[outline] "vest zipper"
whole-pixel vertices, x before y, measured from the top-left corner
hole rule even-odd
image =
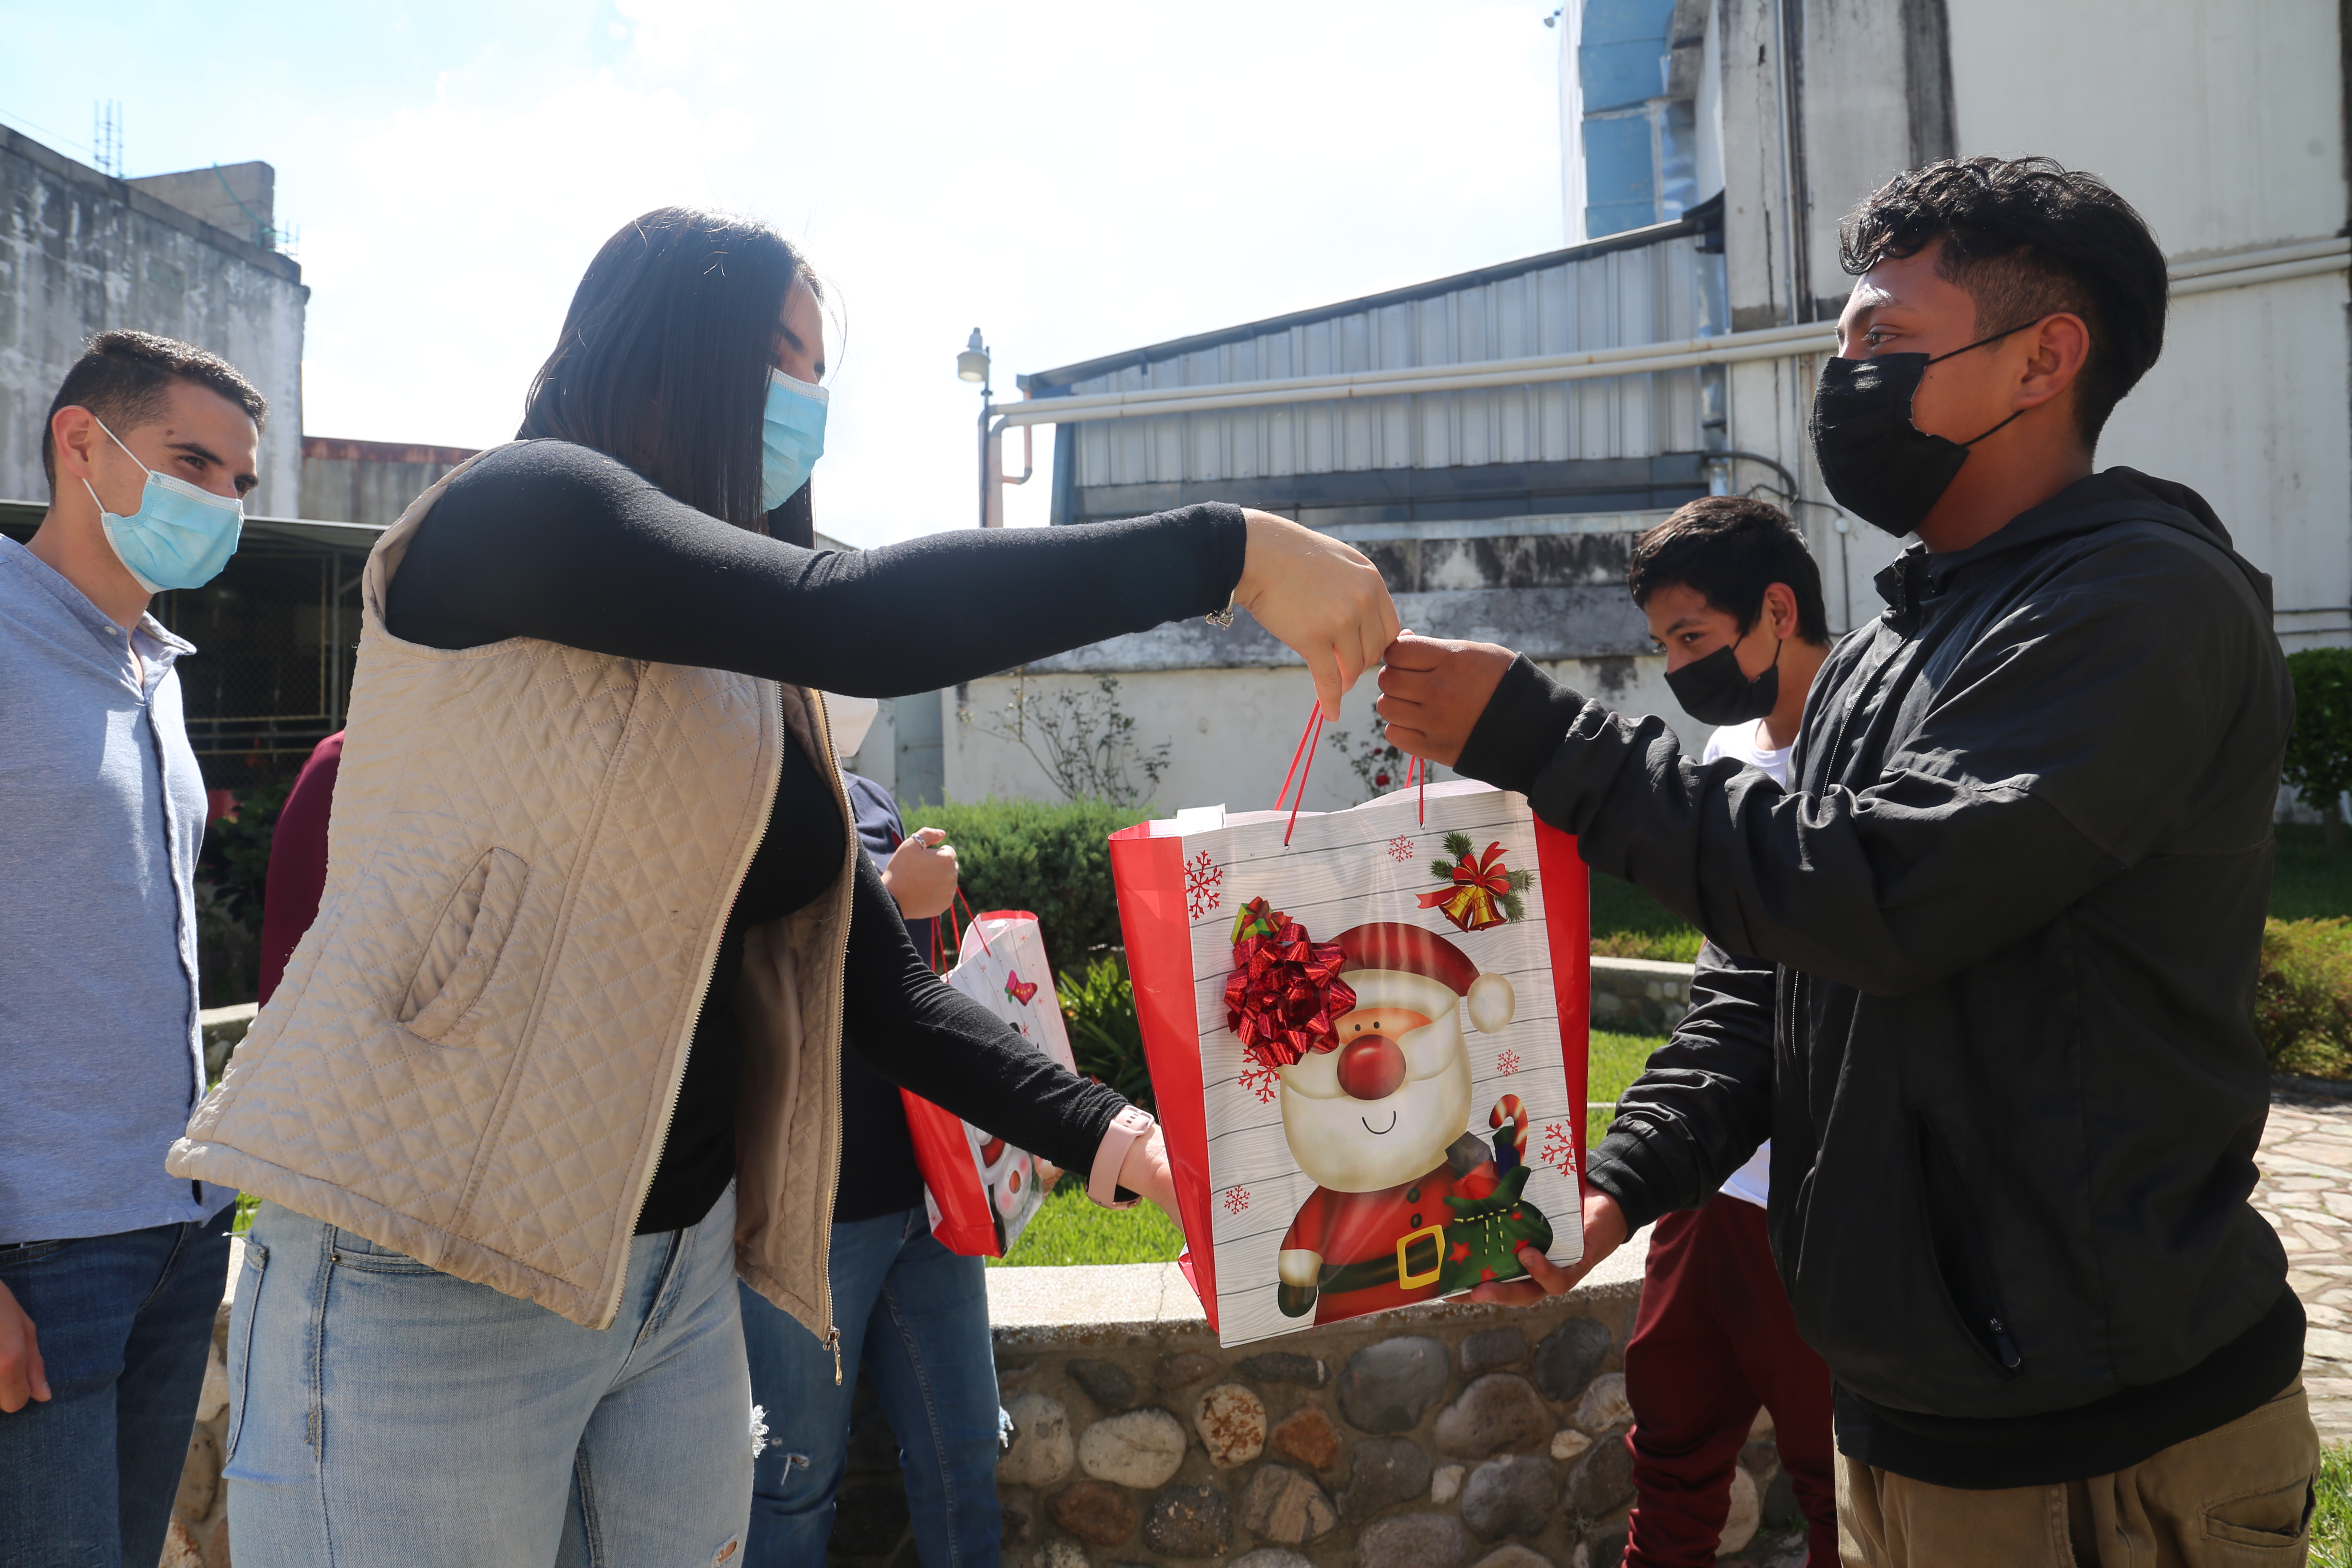
[[[836,1388],[844,1383],[838,1327],[834,1318],[830,1277],[831,1214],[839,1186],[843,1136],[839,1109],[838,1057],[845,1037],[846,946],[856,866],[860,846],[855,817],[841,780],[839,763],[831,742],[829,720],[821,693],[803,687],[810,700],[821,753],[830,765],[827,772],[842,817],[846,843],[839,895],[843,932],[838,950],[836,978],[836,1074],[835,1130],[835,1189],[827,1197],[825,1219],[821,1230],[821,1279],[824,1313],[828,1326],[826,1342],[833,1352]]]
[[[628,1272],[629,1255],[638,1222],[671,1127],[691,1048],[692,1036],[708,995],[727,923],[724,911],[712,927],[699,966],[699,977],[685,1014],[686,1047],[677,1052],[664,1100],[654,1146],[656,1153],[635,1187],[613,1286],[596,1323],[598,1330],[609,1329],[616,1319]],[[729,883],[726,910],[730,910],[769,826],[782,766],[782,747],[793,742],[782,720],[780,691],[777,710],[777,742],[761,793],[758,829],[747,837]]]

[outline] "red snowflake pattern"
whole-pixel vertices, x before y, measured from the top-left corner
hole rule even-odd
[[[1203,849],[1186,864],[1185,872],[1191,918],[1196,921],[1221,905],[1222,894],[1219,886],[1223,879],[1223,868],[1213,862],[1208,852]]]
[[[1239,1088],[1254,1094],[1261,1104],[1273,1102],[1278,1091],[1279,1079],[1276,1069],[1253,1064],[1243,1070],[1238,1079]]]
[[[1236,1186],[1229,1189],[1224,1195],[1224,1205],[1230,1213],[1237,1215],[1246,1211],[1250,1205],[1250,1194],[1247,1188]]]
[[[1555,1169],[1563,1177],[1574,1178],[1576,1163],[1576,1152],[1573,1141],[1563,1123],[1555,1121],[1546,1124],[1538,1157],[1538,1162]]]
[[[1387,847],[1389,855],[1393,861],[1402,864],[1412,860],[1415,854],[1415,841],[1412,837],[1400,835],[1389,841]]]
[[[1521,1068],[1521,1058],[1517,1052],[1507,1049],[1499,1053],[1496,1059],[1496,1068],[1499,1074],[1506,1077],[1515,1075]]]

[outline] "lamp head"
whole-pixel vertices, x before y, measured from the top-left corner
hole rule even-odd
[[[980,384],[987,381],[990,369],[990,357],[985,348],[981,330],[975,327],[971,334],[966,349],[957,356],[957,368],[959,378],[968,383]]]

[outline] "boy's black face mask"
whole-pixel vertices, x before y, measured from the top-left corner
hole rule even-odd
[[[1781,643],[1776,640],[1773,663],[1751,681],[1739,668],[1732,643],[1667,674],[1666,682],[1676,700],[1691,717],[1704,723],[1719,727],[1759,719],[1770,713],[1778,702],[1777,662]]]
[[[1927,366],[2000,340],[2032,323],[2022,323],[1945,354],[1890,353],[1865,360],[1831,358],[1822,373],[1811,414],[1811,433],[1817,465],[1825,484],[1841,507],[1898,538],[1913,532],[1945,491],[1974,446],[2021,415],[2022,408],[1966,444],[1920,431],[1910,417],[1913,397]]]

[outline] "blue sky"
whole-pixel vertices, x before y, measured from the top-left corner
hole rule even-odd
[[[816,470],[820,528],[868,545],[971,521],[973,390],[953,378],[953,356],[975,323],[986,329],[1005,395],[1013,374],[1541,251],[1561,245],[1555,34],[1540,24],[1549,4],[1423,0],[1203,0],[1181,6],[1016,0],[1000,6],[678,0],[142,4],[0,0],[0,121],[87,162],[94,103],[120,100],[130,175],[258,158],[277,167],[278,221],[298,226],[309,306],[304,425],[313,434],[479,446],[508,437],[580,271],[601,241],[636,212],[668,202],[712,203],[758,213],[803,243],[845,310],[826,456]],[[1044,521],[1043,479],[1012,493],[1014,522]]]

